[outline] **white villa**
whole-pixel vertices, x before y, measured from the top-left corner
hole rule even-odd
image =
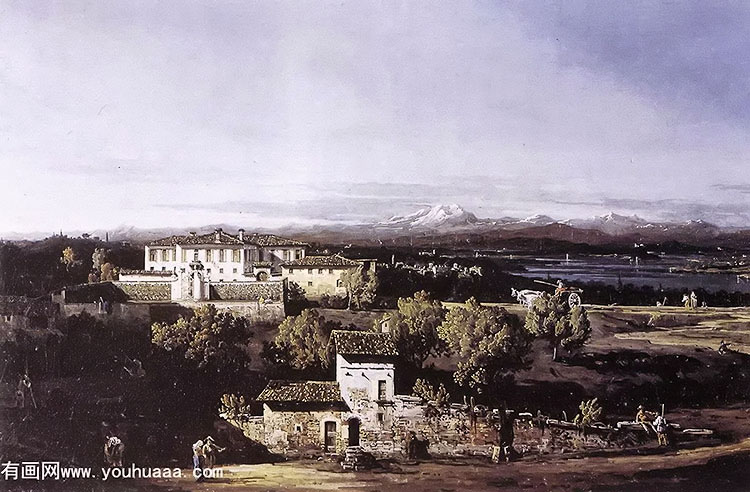
[[[282,263],[299,260],[305,257],[308,244],[295,240],[268,234],[246,234],[241,228],[235,236],[220,229],[216,229],[213,233],[198,235],[194,232],[181,236],[173,236],[153,241],[145,246],[145,271],[177,273],[190,270],[190,264],[196,261],[201,261],[205,280],[212,282],[232,282],[253,280],[266,280],[274,273],[279,273],[278,268]]]

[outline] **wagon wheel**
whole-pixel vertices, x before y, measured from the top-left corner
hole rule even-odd
[[[579,294],[577,293],[570,293],[568,300],[568,303],[571,309],[573,308],[581,305],[581,299]]]

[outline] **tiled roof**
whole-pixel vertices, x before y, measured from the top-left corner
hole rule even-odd
[[[334,381],[302,381],[298,382],[277,380],[271,380],[258,397],[256,401],[265,402],[312,403],[339,403],[343,402],[338,382]]]
[[[128,299],[127,295],[117,286],[111,282],[99,282],[101,283],[82,284],[65,287],[65,303],[90,303],[97,302],[100,298],[107,301],[114,302],[126,302]]]
[[[244,234],[241,241],[238,235],[229,234],[220,230],[206,234],[198,235],[193,234],[185,235],[177,235],[152,241],[149,246],[197,245],[210,244],[240,245],[247,244],[264,247],[281,246],[308,246],[308,244],[303,242],[270,234]],[[218,231],[218,242],[217,239],[217,233]]]
[[[140,275],[163,276],[171,276],[175,274],[171,271],[159,271],[145,270],[141,270],[121,269],[119,273],[121,275]]]
[[[334,330],[331,335],[331,340],[333,341],[336,352],[343,355],[360,355],[383,356],[391,357],[399,355],[392,335],[388,333],[357,331]]]
[[[308,246],[308,244],[300,241],[270,234],[244,234],[244,243],[265,247],[274,246]]]
[[[229,245],[239,245],[244,244],[238,238],[221,230],[201,235],[192,234],[181,236],[172,236],[152,241],[148,246],[161,246],[188,245],[220,244]]]
[[[291,267],[299,266],[300,267],[304,266],[321,267],[349,267],[360,266],[359,262],[346,258],[338,254],[319,256],[315,255],[310,255],[303,258],[284,263],[284,266]]]

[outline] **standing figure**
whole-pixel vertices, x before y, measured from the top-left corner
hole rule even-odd
[[[118,437],[114,436],[108,436],[104,448],[105,461],[108,467],[122,467],[123,463],[124,445]]]
[[[514,437],[514,415],[508,415],[507,411],[503,408],[500,413],[500,418],[498,428],[498,437],[500,452],[506,462],[510,461],[514,453],[513,445]]]
[[[668,437],[668,425],[666,419],[662,415],[658,415],[653,423],[653,427],[657,434],[658,442],[659,446],[669,446]]]
[[[226,448],[222,448],[216,445],[213,437],[209,435],[205,438],[204,443],[202,448],[204,457],[204,468],[212,469],[215,466],[217,454],[222,452],[226,450]]]
[[[204,458],[203,449],[204,443],[202,440],[198,440],[192,445],[193,461],[193,474],[197,481],[203,481],[204,477],[203,476]]]
[[[690,308],[693,309],[697,309],[698,305],[698,298],[695,292],[691,290],[690,299]]]

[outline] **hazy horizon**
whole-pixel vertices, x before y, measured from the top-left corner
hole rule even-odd
[[[750,4],[687,2],[450,2],[150,2],[146,1],[32,2],[5,0],[0,5],[0,168],[5,186],[0,196],[0,236],[16,233],[111,230],[125,224],[145,229],[222,223],[265,229],[294,224],[368,223],[440,203],[458,203],[479,217],[548,215],[559,220],[614,213],[672,222],[700,219],[724,226],[750,227],[750,182],[746,170],[750,155]]]

